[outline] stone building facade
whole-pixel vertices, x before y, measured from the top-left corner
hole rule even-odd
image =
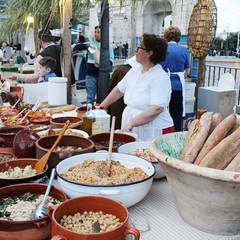
[[[110,42],[130,42],[133,34],[136,36],[136,39],[140,38],[144,32],[149,32],[157,34],[161,36],[165,28],[171,24],[180,28],[183,36],[187,36],[188,26],[190,17],[194,6],[197,2],[197,0],[154,0],[138,1],[134,6],[131,0],[129,2],[124,4],[120,10],[116,3],[110,3]],[[171,16],[170,18],[166,16]]]

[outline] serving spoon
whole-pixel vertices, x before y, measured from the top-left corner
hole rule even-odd
[[[107,167],[107,174],[110,178],[111,174],[111,164],[112,152],[113,142],[114,134],[115,122],[116,118],[114,115],[112,118],[111,130],[110,135],[110,139],[108,152]]]
[[[42,172],[52,152],[60,141],[64,134],[70,123],[70,122],[71,121],[67,120],[64,126],[59,134],[57,138],[50,149],[49,149],[45,155],[43,155],[35,165],[34,168],[37,172],[38,174]]]
[[[53,181],[55,177],[55,168],[53,168],[51,172],[50,180],[49,181],[46,191],[42,200],[35,210],[34,210],[32,214],[32,218],[33,220],[45,217],[49,214],[48,213],[49,208],[46,203],[48,195],[49,195],[53,182]]]

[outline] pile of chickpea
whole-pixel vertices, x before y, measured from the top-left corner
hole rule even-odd
[[[60,224],[64,227],[72,231],[80,233],[91,233],[93,232],[92,225],[98,221],[100,228],[100,232],[104,232],[109,231],[115,229],[119,226],[121,225],[121,220],[114,215],[110,214],[106,214],[101,211],[97,212],[88,211],[90,212],[88,212],[86,211],[81,214],[82,213],[77,213],[73,215],[64,215],[62,219],[60,220]]]

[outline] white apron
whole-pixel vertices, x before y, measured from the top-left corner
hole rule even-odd
[[[138,141],[151,141],[158,137],[162,135],[162,128],[163,124],[161,119],[157,117],[154,120],[149,123],[138,127],[134,127],[132,131],[134,133],[138,135]],[[123,128],[129,121],[130,120],[140,114],[143,110],[144,109],[137,109],[130,106],[126,106],[123,112],[122,117],[122,123],[121,128]]]

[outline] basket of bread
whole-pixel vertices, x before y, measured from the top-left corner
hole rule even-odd
[[[166,175],[168,181],[172,190],[179,213],[185,222],[198,229],[215,234],[222,235],[235,235],[240,234],[240,171],[240,123],[235,114],[230,115],[223,119],[219,113],[205,112],[200,119],[197,119],[192,122],[187,132],[178,132],[164,135],[156,139],[151,143],[150,150],[153,155],[157,158]]]

